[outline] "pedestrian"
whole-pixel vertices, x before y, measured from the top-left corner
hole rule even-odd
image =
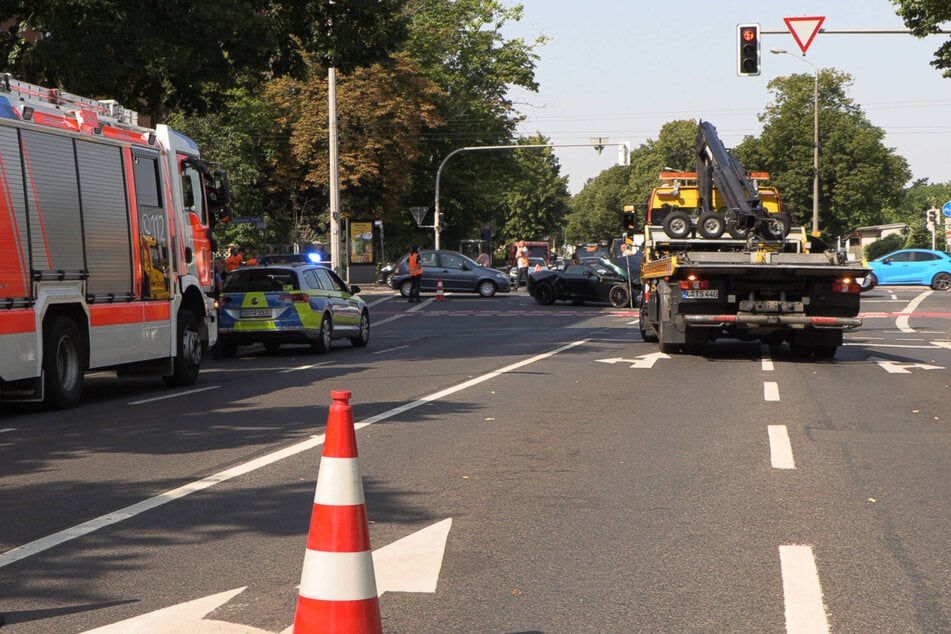
[[[421,264],[417,245],[412,245],[408,260],[408,266],[410,278],[410,289],[408,301],[411,303],[420,303],[420,283],[423,272],[423,268]]]
[[[259,264],[259,256],[257,251],[251,257],[243,262],[244,265],[253,266]]]
[[[232,247],[230,256],[226,258],[225,262],[226,272],[231,272],[239,268],[244,260],[245,251],[243,247]]]
[[[517,252],[517,270],[518,270],[515,290],[518,291],[522,283],[523,276],[527,287],[528,282],[529,256],[529,249],[521,242]]]
[[[489,255],[483,251],[480,250],[479,254],[476,261],[479,266],[485,267],[489,267],[491,263]]]

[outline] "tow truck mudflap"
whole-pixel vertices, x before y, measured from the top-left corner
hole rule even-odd
[[[857,328],[862,325],[862,318],[809,316],[803,315],[749,314],[727,315],[708,315],[693,314],[684,316],[685,323],[694,326],[708,326],[712,327],[737,325],[750,326],[788,326],[794,328],[802,328],[809,327],[823,329],[837,329],[841,330]]]

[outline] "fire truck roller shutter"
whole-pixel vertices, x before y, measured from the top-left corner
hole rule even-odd
[[[82,202],[84,234],[89,274],[87,293],[94,297],[93,301],[103,301],[109,298],[133,298],[133,268],[130,249],[130,230],[129,213],[121,152],[120,148],[90,141],[76,141],[76,150]]]
[[[73,143],[71,139],[48,133],[22,130],[21,139],[29,182],[26,189],[30,223],[30,241],[33,257],[33,268],[43,276],[57,277],[62,272],[69,276],[75,276],[85,270],[82,244],[80,198],[74,159]]]

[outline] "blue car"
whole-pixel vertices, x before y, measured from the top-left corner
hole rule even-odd
[[[890,253],[867,263],[872,272],[865,277],[862,284],[863,290],[869,290],[878,285],[926,285],[935,290],[946,291],[951,289],[951,256],[942,251],[922,249],[905,249]]]

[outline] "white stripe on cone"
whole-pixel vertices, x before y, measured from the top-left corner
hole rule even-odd
[[[354,458],[325,457],[321,458],[314,501],[317,504],[328,506],[342,506],[363,505],[365,501],[358,459]]]
[[[305,553],[302,578],[299,593],[302,597],[319,600],[332,601],[349,601],[364,600],[377,597],[372,555],[370,551],[351,553],[337,553],[316,551],[308,549]]]

